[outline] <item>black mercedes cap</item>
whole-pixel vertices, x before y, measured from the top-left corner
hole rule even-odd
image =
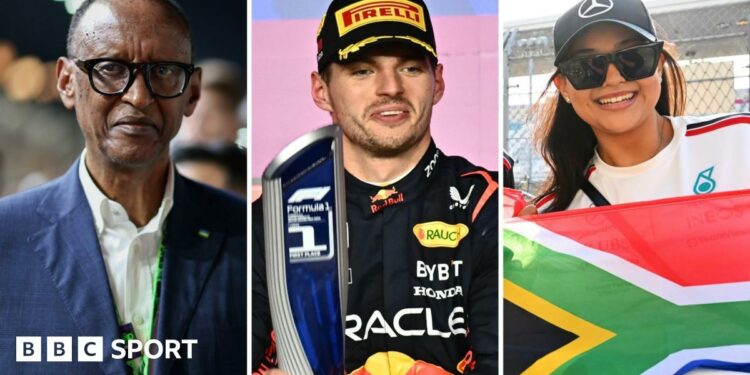
[[[657,38],[653,23],[647,10],[640,0],[583,0],[570,9],[557,20],[554,27],[555,65],[563,58],[575,38],[593,25],[606,22],[616,23],[635,31],[651,42],[655,42]]]
[[[403,42],[422,49],[433,61],[437,62],[437,52],[433,30],[427,7],[422,0],[333,0],[321,21],[317,35],[317,51],[318,71],[322,71],[330,62],[344,62],[362,49],[382,42]]]

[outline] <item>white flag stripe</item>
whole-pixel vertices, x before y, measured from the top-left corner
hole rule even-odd
[[[750,345],[735,345],[729,346],[689,349],[683,350],[671,354],[665,359],[644,372],[643,375],[651,375],[674,374],[684,366],[690,362],[703,359],[734,363],[746,364],[750,359]],[[717,373],[734,373],[736,372],[721,371]]]

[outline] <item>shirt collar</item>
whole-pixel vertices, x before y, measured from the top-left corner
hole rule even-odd
[[[93,181],[85,165],[86,153],[85,147],[81,154],[78,171],[79,179],[92,212],[97,234],[101,234],[107,224],[105,218],[109,218],[113,207],[116,205],[121,207],[119,203],[108,198]],[[165,220],[173,205],[174,189],[174,166],[170,160],[167,180],[161,204],[157,213],[145,226],[139,229],[139,232],[158,232],[163,226]]]
[[[385,185],[381,184],[372,184],[358,179],[346,171],[345,175],[347,199],[353,202],[363,210],[366,217],[377,214],[387,207],[399,205],[416,199],[422,195],[424,191],[428,190],[431,184],[436,178],[436,172],[439,168],[442,153],[436,146],[432,139],[430,145],[415,167],[404,176]]]

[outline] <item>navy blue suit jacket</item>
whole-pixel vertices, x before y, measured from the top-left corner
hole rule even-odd
[[[65,175],[41,187],[0,200],[0,374],[124,374],[128,371],[124,360],[113,360],[111,342],[120,336],[112,297],[91,211],[79,180],[77,161]],[[157,374],[246,374],[246,201],[189,180],[175,173],[174,205],[167,219],[164,242],[165,252],[160,304],[154,336],[158,339],[196,339],[191,359],[158,359],[150,364]],[[46,362],[46,340],[47,336],[73,336],[73,363]],[[77,336],[103,336],[103,363],[77,363]],[[16,336],[42,336],[42,361],[38,363],[16,363]]]

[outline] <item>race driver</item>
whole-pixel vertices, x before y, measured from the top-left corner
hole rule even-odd
[[[477,167],[460,157],[446,156],[437,148],[430,135],[431,108],[441,100],[445,87],[427,7],[421,0],[358,1],[333,0],[318,31],[318,71],[311,74],[313,101],[342,128],[349,237],[349,257],[350,275],[346,324],[346,371],[351,374],[444,374],[451,373],[498,374],[498,193],[497,173]],[[259,199],[253,207],[252,367],[258,374],[277,366],[266,284],[261,204]]]

